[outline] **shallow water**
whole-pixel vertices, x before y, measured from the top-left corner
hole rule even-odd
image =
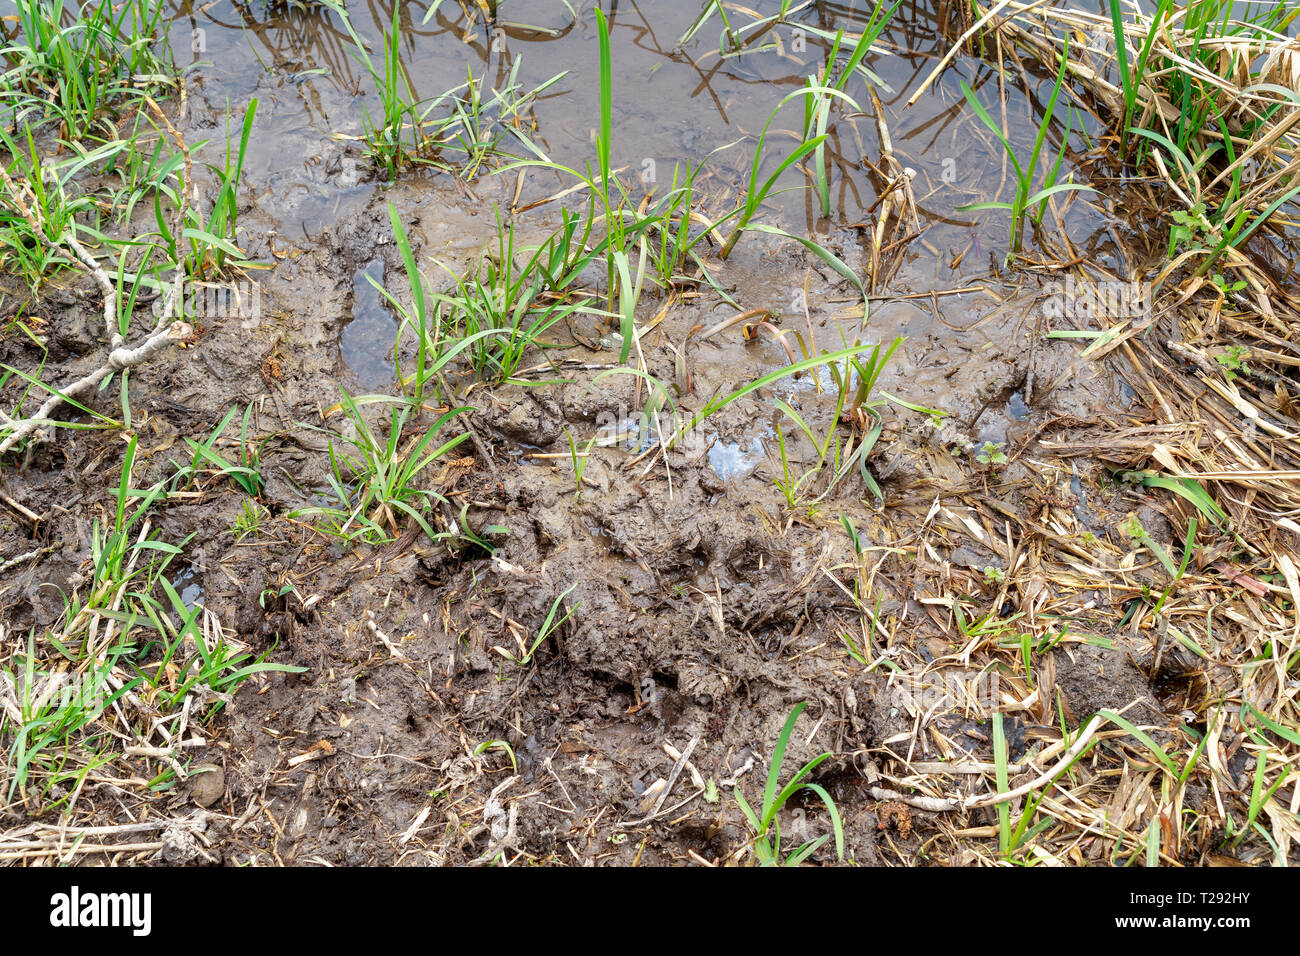
[[[392,386],[395,367],[389,356],[398,327],[388,302],[369,279],[384,282],[384,268],[382,260],[373,260],[355,273],[353,283],[353,301],[352,318],[343,331],[341,341],[341,354],[344,364],[351,370],[361,388],[370,391]],[[381,347],[386,340],[389,344],[387,350]]]
[[[374,90],[336,16],[321,8],[221,2],[173,4],[170,39],[182,64],[189,62],[191,108],[237,114],[255,97],[260,102],[244,185],[255,206],[242,219],[244,245],[259,258],[285,245],[318,243],[385,189],[350,138],[361,133],[362,110],[376,105]],[[676,164],[699,162],[721,146],[746,140],[712,157],[702,188],[715,215],[735,194],[752,156],[752,141],[779,101],[823,66],[828,44],[798,27],[779,27],[743,56],[718,55],[719,23],[711,22],[679,50],[678,41],[700,10],[696,1],[616,4],[610,15],[615,94],[613,161],[629,183],[665,190]],[[903,106],[948,48],[930,4],[904,4],[864,64],[884,82],[876,87],[899,163],[916,170],[914,189],[923,220],[887,286],[893,294],[925,293],[989,282],[990,265],[1006,250],[1007,222],[997,214],[956,212],[960,204],[991,197],[1002,178],[1003,157],[963,101],[958,82],[968,80],[992,103],[991,68],[959,56],[911,107]],[[534,141],[556,161],[579,166],[591,160],[599,107],[594,20],[587,14],[575,23],[561,4],[517,1],[502,7],[502,24],[489,30],[446,2],[426,25],[424,2],[401,8],[401,59],[417,94],[429,98],[464,81],[466,64],[489,85],[500,84],[515,61],[525,89],[568,71],[526,114]],[[867,82],[855,77],[847,87],[863,110],[832,129],[832,216],[823,221],[811,191],[791,190],[769,201],[762,220],[825,242],[861,273],[867,233],[883,182],[872,170],[882,151]],[[445,174],[405,175],[426,231],[445,219],[458,225],[447,258],[468,260],[492,233],[494,203],[508,203],[515,183],[480,176],[464,187]],[[361,274],[376,263],[360,260],[350,290],[340,275],[351,319],[338,344],[343,376],[363,388],[384,388],[392,378],[393,317]],[[804,260],[746,236],[720,277],[744,305],[774,308],[788,324],[804,325]],[[928,338],[946,338],[988,309],[989,298],[973,293],[873,305],[868,333],[880,339],[906,333],[910,350]],[[816,4],[799,14],[809,29],[859,29],[870,10],[861,4]],[[354,27],[378,54],[393,8],[388,2],[353,6]],[[1013,142],[1027,146],[1037,126],[1030,103],[1014,101],[1006,117]],[[1066,217],[1075,235],[1100,234],[1104,220],[1083,203],[1074,203]],[[522,186],[521,204],[556,190],[555,178],[535,172]],[[807,312],[820,323],[846,310],[846,303],[812,302]],[[787,104],[772,127],[791,132],[801,120],[799,103]],[[555,204],[515,218],[545,223]],[[772,134],[783,152],[795,142],[793,132]],[[787,171],[782,183],[793,187],[805,181],[798,171]],[[756,10],[766,14],[780,5],[763,2]],[[459,214],[470,192],[471,217]],[[220,148],[220,126],[208,151]]]

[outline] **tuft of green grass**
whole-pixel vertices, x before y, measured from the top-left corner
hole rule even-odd
[[[882,398],[872,397],[879,379],[890,359],[904,340],[900,335],[882,352],[882,342],[840,354],[838,360],[832,360],[832,355],[823,351],[819,357],[825,360],[836,387],[836,399],[829,431],[820,439],[801,415],[785,401],[776,398],[775,406],[810,443],[815,454],[809,467],[801,471],[792,469],[782,429],[778,427],[777,435],[783,477],[774,480],[791,510],[805,505],[814,507],[829,495],[856,469],[870,492],[880,501],[884,494],[868,469],[867,460],[884,430],[880,409],[888,401],[933,415],[941,413],[900,401],[882,391]],[[858,432],[842,442],[834,428],[844,421],[859,424]],[[809,497],[804,488],[812,488],[823,473],[827,475],[820,493]],[[807,354],[811,347],[800,338],[801,348]],[[868,347],[871,354],[862,357]]]
[[[588,300],[566,301],[544,294],[548,281],[542,257],[549,247],[545,243],[536,248],[521,268],[516,262],[515,225],[502,222],[498,211],[495,255],[481,255],[470,273],[459,274],[441,262],[436,263],[457,283],[453,294],[435,293],[430,298],[442,308],[438,317],[447,334],[459,340],[472,339],[466,355],[478,378],[495,383],[510,383],[528,352],[549,347],[543,337],[552,327],[587,306]]]
[[[237,462],[231,462],[216,450],[216,445],[228,427],[238,414],[238,406],[233,406],[203,442],[197,442],[189,438],[184,439],[194,454],[188,467],[178,470],[177,477],[186,481],[187,486],[193,484],[205,463],[215,468],[217,475],[227,477],[247,496],[254,498],[260,497],[265,487],[265,480],[261,468],[261,452],[270,436],[265,437],[255,444],[248,435],[252,407],[251,403],[245,409],[242,417],[237,445]]]
[[[449,507],[446,498],[434,489],[420,486],[420,477],[426,468],[471,436],[465,432],[434,447],[438,434],[453,418],[472,409],[463,406],[445,412],[416,440],[408,435],[418,409],[405,401],[382,396],[353,397],[344,390],[340,406],[353,435],[329,433],[330,486],[338,505],[310,507],[296,511],[290,517],[309,516],[319,519],[318,529],[348,545],[359,541],[374,545],[392,541],[405,518],[414,521],[432,541],[470,539],[487,546],[466,528],[459,528],[453,519],[448,519],[449,531],[435,531],[431,522],[435,507]],[[393,404],[386,434],[376,431],[362,414],[361,406],[375,403]],[[312,430],[327,431],[308,424]]]
[[[151,511],[168,499],[166,480],[145,488],[133,487],[138,438],[129,437],[110,510],[91,521],[90,566],[84,583],[65,596],[62,618],[42,635],[29,632],[26,652],[11,659],[17,667],[0,670],[0,694],[18,713],[0,706],[0,743],[7,751],[5,766],[10,801],[19,792],[31,813],[68,806],[89,774],[116,760],[117,740],[146,741],[161,729],[169,740],[188,718],[191,728],[210,720],[245,679],[261,672],[305,670],[266,661],[271,649],[257,656],[220,628],[204,622],[202,606],[187,606],[168,579],[171,562],[183,556],[190,539],[174,544],[161,540],[153,530]],[[200,705],[191,712],[185,701]]]
[[[221,275],[233,267],[248,264],[244,253],[235,242],[238,230],[238,189],[258,104],[254,98],[245,111],[236,145],[227,131],[225,159],[222,166],[208,165],[219,184],[211,212],[205,217],[195,204],[185,202],[181,190],[193,190],[193,184],[183,182],[179,176],[184,156],[177,153],[157,170],[154,181],[157,187],[154,197],[155,220],[161,243],[166,249],[170,263],[183,269],[186,276],[202,279]],[[176,209],[184,209],[185,217],[178,232],[169,222],[163,199]],[[203,140],[190,148],[193,153],[208,144]],[[166,182],[171,175],[177,176],[176,186]]]
[[[843,858],[843,831],[839,813],[833,800],[823,787],[806,779],[813,770],[832,755],[828,752],[815,757],[794,773],[786,785],[778,790],[782,763],[795,723],[808,704],[801,702],[795,706],[781,730],[774,750],[761,804],[756,812],[747,802],[739,785],[735,789],[736,799],[753,832],[753,848],[760,865],[798,865],[829,840],[830,835],[823,835],[796,848],[788,856],[782,857],[778,813],[799,791],[808,790],[820,798],[830,815],[838,860]]]
[[[1160,117],[1141,111],[1156,126],[1167,132],[1178,150],[1192,152],[1207,132],[1223,132],[1230,111],[1237,109],[1206,76],[1234,77],[1258,65],[1258,52],[1279,36],[1285,36],[1297,12],[1292,4],[1234,4],[1229,0],[1197,0],[1182,8],[1172,0],[1157,0],[1151,13],[1126,19],[1120,0],[1107,0],[1123,102],[1120,120],[1120,156],[1127,160],[1133,155],[1133,134],[1156,131],[1132,126],[1145,102],[1154,92],[1173,108]],[[1241,141],[1252,141],[1267,111],[1261,111],[1233,134]],[[1177,48],[1180,60],[1169,56],[1171,40]],[[1138,142],[1136,161],[1142,162],[1144,144]]]
[[[88,216],[94,212],[93,200],[76,186],[75,177],[94,162],[107,157],[113,145],[102,146],[87,155],[58,159],[43,156],[37,148],[32,128],[25,129],[22,141],[16,140],[0,126],[0,145],[8,156],[5,179],[0,181],[0,265],[18,273],[35,296],[49,278],[75,261],[72,252],[64,245],[66,237],[75,235],[76,215]]]
[[[666,290],[682,284],[692,284],[698,280],[681,274],[693,258],[702,271],[704,267],[694,255],[693,248],[702,236],[698,231],[692,238],[690,213],[695,200],[694,188],[696,180],[705,166],[704,161],[694,165],[687,161],[684,170],[680,164],[675,164],[671,183],[664,195],[650,206],[646,217],[651,223],[651,229],[658,239],[650,256],[655,277],[661,287]]]
[[[1134,128],[1131,133],[1169,154],[1179,186],[1186,192],[1186,208],[1172,210],[1168,255],[1172,259],[1181,247],[1200,256],[1194,274],[1200,276],[1213,270],[1229,249],[1237,250],[1280,209],[1300,195],[1300,185],[1290,185],[1264,205],[1262,197],[1244,195],[1239,160],[1231,150],[1232,140],[1211,144],[1192,157],[1166,135],[1157,131]],[[1201,174],[1210,164],[1225,158],[1231,169],[1226,191],[1212,200],[1209,192],[1202,182]],[[1300,104],[1300,93],[1287,91],[1286,95],[1293,105]]]
[[[15,0],[17,33],[0,51],[5,70],[0,80],[0,116],[8,126],[38,126],[54,120],[65,138],[72,142],[93,134],[115,139],[112,111],[170,81],[171,68],[164,43],[159,43],[164,26],[162,0],[86,0],[72,5],[62,0]]]
[[[1072,128],[1072,116],[1067,107],[1067,126],[1054,162],[1044,173],[1041,188],[1034,192],[1034,180],[1039,168],[1047,131],[1055,120],[1056,106],[1068,65],[1069,42],[1067,36],[1062,50],[1060,67],[1029,155],[1022,161],[1003,132],[1000,124],[991,117],[970,86],[963,81],[961,85],[966,100],[978,117],[999,141],[1015,172],[1013,202],[981,202],[958,207],[959,211],[998,209],[1011,211],[1011,226],[1007,262],[1020,252],[1024,230],[1024,221],[1033,208],[1032,220],[1036,227],[1041,221],[1048,200],[1051,196],[1066,192],[1096,192],[1092,187],[1071,182],[1059,183],[1057,178]]]
[[[580,502],[583,485],[583,476],[591,451],[597,440],[598,435],[588,439],[580,452],[577,443],[567,428],[565,428],[565,434],[568,442],[571,462],[576,486],[574,496],[574,502]]]
[[[400,56],[402,3],[393,3],[391,24],[382,36],[382,56],[377,63],[364,40],[355,31],[343,0],[321,0],[339,19],[352,42],[351,52],[375,84],[379,105],[374,112],[362,106],[362,140],[374,165],[390,180],[410,166],[424,166],[458,174],[473,180],[491,159],[515,155],[504,147],[507,136],[536,158],[546,160],[544,152],[526,135],[519,120],[537,98],[566,75],[563,71],[528,91],[518,81],[521,59],[515,58],[501,88],[484,97],[484,79],[469,75],[466,82],[427,100],[418,96]]]
[[[263,524],[269,516],[269,512],[256,500],[246,498],[242,501],[240,513],[236,517],[231,531],[237,542],[249,537],[258,535]]]
[[[762,203],[772,194],[781,175],[788,169],[818,149],[825,141],[826,133],[805,137],[799,145],[778,163],[774,171],[764,179],[761,172],[767,153],[767,140],[772,123],[785,105],[799,98],[809,98],[814,102],[821,100],[828,104],[833,99],[841,100],[856,109],[854,101],[840,90],[810,82],[806,87],[787,94],[770,114],[757,138],[750,174],[746,184],[742,202],[734,212],[724,217],[720,222],[735,217],[735,223],[720,253],[720,257],[725,260],[730,254],[741,234],[749,227]]]
[[[367,277],[400,318],[394,348],[402,389],[416,406],[424,402],[426,387],[460,356],[481,379],[497,383],[517,381],[512,377],[530,351],[551,347],[542,337],[552,327],[574,313],[587,308],[588,299],[570,301],[567,293],[556,294],[576,277],[559,275],[563,265],[555,260],[560,246],[571,241],[574,221],[566,220],[559,230],[534,249],[521,268],[517,262],[514,225],[502,223],[498,214],[495,254],[481,254],[471,270],[463,274],[434,259],[456,286],[451,292],[430,292],[396,208],[390,204],[389,213],[394,235],[404,265],[410,299],[407,303],[373,277]],[[403,341],[414,337],[414,367],[408,372],[403,369]]]
[[[892,19],[902,1],[898,0],[886,11],[883,1],[878,2],[852,50],[845,65],[833,77],[845,32],[838,29],[831,43],[820,84],[810,77],[806,82],[810,90],[820,85],[825,85],[845,96],[849,103],[845,89],[850,78],[855,75],[870,48]],[[829,179],[825,154],[825,137],[834,100],[825,93],[814,93],[805,100],[804,138],[822,137],[815,150],[813,165],[816,189],[823,219],[831,216]]]

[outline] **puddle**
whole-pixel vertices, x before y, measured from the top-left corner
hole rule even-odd
[[[373,80],[357,60],[340,18],[321,5],[212,3],[201,7],[174,2],[169,36],[178,60],[194,77],[195,112],[218,119],[258,98],[257,121],[243,175],[254,206],[242,219],[255,254],[282,254],[268,282],[288,285],[295,309],[328,313],[299,320],[303,339],[312,344],[331,335],[314,324],[338,322],[339,360],[362,391],[385,391],[393,384],[395,317],[366,277],[386,278],[375,247],[391,239],[384,208],[391,200],[402,214],[426,274],[435,285],[441,275],[429,257],[461,263],[487,244],[496,224],[493,209],[521,208],[555,194],[556,177],[536,171],[499,178],[482,172],[461,183],[452,174],[409,170],[391,187],[376,176],[355,137],[362,132],[362,112],[378,105]],[[967,396],[970,369],[953,378],[951,369],[994,361],[977,349],[992,340],[1008,353],[1017,350],[1015,321],[994,320],[972,335],[963,332],[991,313],[997,298],[977,291],[1008,242],[1005,215],[956,212],[1000,182],[1004,158],[995,141],[979,135],[959,89],[963,79],[983,91],[993,73],[984,62],[958,57],[912,105],[905,105],[947,47],[938,4],[920,4],[897,14],[861,65],[881,78],[877,90],[898,162],[914,170],[923,230],[884,275],[880,291],[897,297],[873,303],[865,336],[885,343],[902,333],[918,367],[904,380],[901,349],[879,384],[908,402],[973,416],[984,396]],[[609,12],[614,84],[612,161],[632,191],[665,192],[678,165],[710,159],[698,186],[701,211],[722,213],[748,175],[755,139],[779,101],[824,65],[834,31],[862,29],[872,8],[838,4],[782,25],[740,56],[719,56],[717,18],[678,49],[701,9],[698,0],[662,0],[651,5],[617,5]],[[466,81],[466,65],[487,91],[505,86],[511,73],[526,91],[567,72],[520,113],[520,129],[553,160],[578,168],[591,161],[600,108],[594,19],[541,1],[513,3],[492,26],[456,7],[415,2],[401,6],[398,56],[417,96],[428,101]],[[865,80],[856,76],[848,86],[863,112],[839,117],[828,149],[831,207],[825,219],[811,191],[777,189],[763,205],[763,221],[822,242],[860,276],[868,269],[869,223],[888,184],[873,169],[881,161],[875,114]],[[770,308],[801,334],[810,320],[820,349],[840,348],[841,335],[858,336],[852,302],[838,276],[788,241],[750,232],[718,273],[744,308]],[[769,340],[751,348],[719,335],[699,361],[718,359],[730,386],[785,364],[785,353]],[[342,248],[342,273],[322,276],[283,251],[289,237],[308,246],[331,240]],[[377,53],[392,19],[388,5],[353,6],[349,15],[358,35]],[[1018,148],[1031,145],[1037,128],[1032,111],[1022,105],[1006,114],[1009,138]],[[353,279],[317,305],[303,300],[307,277],[344,282]],[[521,152],[517,138],[490,108],[483,116],[484,133]],[[1075,203],[1066,218],[1086,233],[1104,224],[1086,203]],[[554,218],[559,203],[513,216],[524,231]],[[753,454],[743,444],[713,455],[726,472]],[[817,381],[809,376],[775,385],[767,395],[793,396]],[[790,102],[771,127],[787,131],[800,122],[799,102]],[[638,310],[640,322],[657,311],[663,295],[648,287]],[[790,187],[806,183],[805,172],[790,168],[779,182]],[[773,171],[789,144],[780,142],[762,168]],[[1012,402],[1006,417],[1019,421],[1029,410]],[[827,369],[817,371],[823,391],[834,386]],[[801,415],[819,417],[801,393]],[[1068,150],[1059,176],[1075,169]]]
[[[1030,412],[1030,408],[1025,402],[1021,391],[1016,391],[1009,397],[1006,407],[1006,411],[1009,417],[1017,421],[1023,420],[1029,416]]]
[[[174,3],[170,39],[179,63],[199,75],[214,108],[259,98],[258,133],[253,138],[244,175],[259,186],[258,200],[284,233],[314,235],[337,219],[340,198],[379,187],[357,183],[366,173],[357,156],[336,157],[337,135],[360,135],[362,106],[375,108],[373,81],[358,63],[339,18],[322,6],[213,3],[199,7]],[[615,6],[609,15],[615,72],[614,163],[648,186],[666,187],[675,165],[699,162],[720,147],[761,130],[778,101],[824,64],[829,43],[814,31],[860,30],[872,10],[837,4],[803,24],[785,24],[742,56],[719,57],[717,17],[679,50],[678,43],[700,12],[699,0],[658,0],[652,5]],[[443,6],[425,23],[429,3],[409,2],[401,10],[400,61],[418,97],[430,99],[465,81],[465,64],[490,87],[501,84],[517,63],[519,83],[529,90],[568,70],[526,113],[536,144],[556,161],[579,167],[591,158],[591,135],[599,114],[594,23],[585,13],[576,24],[568,9],[544,2],[514,3],[492,30]],[[946,271],[937,260],[969,247],[955,275],[980,274],[1005,238],[1005,224],[996,216],[953,213],[1004,159],[981,141],[962,134],[960,80],[978,83],[987,68],[960,58],[912,107],[901,107],[948,43],[936,30],[938,10],[922,3],[897,15],[876,44],[880,50],[915,50],[914,58],[874,52],[862,64],[881,78],[880,91],[899,160],[915,169],[927,195],[928,245],[899,275],[911,285]],[[786,228],[825,235],[866,219],[881,186],[863,159],[875,160],[875,132],[869,115],[832,142],[833,207],[829,223],[800,191],[772,196],[767,204]],[[350,7],[354,29],[376,52],[392,16],[387,4]],[[707,186],[720,187],[741,176],[750,161],[746,146],[714,155]],[[1034,127],[1027,116],[1008,115],[1012,142],[1032,141]],[[872,102],[857,81],[851,89],[868,115]],[[787,126],[800,110],[796,101],[785,108]],[[848,248],[846,261],[861,260],[858,249]]]
[[[722,479],[729,480],[740,478],[750,473],[765,458],[765,451],[762,439],[756,436],[751,439],[747,448],[738,442],[716,442],[709,448],[708,461],[714,472]]]
[[[374,260],[356,272],[353,279],[353,301],[352,318],[344,328],[341,339],[340,348],[342,360],[364,391],[374,391],[389,387],[395,375],[395,365],[391,357],[398,326],[388,303],[367,277],[383,283],[385,271],[382,261]]]
[[[659,436],[651,423],[643,422],[640,416],[629,416],[622,417],[615,425],[603,428],[597,434],[596,440],[598,445],[604,447],[616,447],[636,455],[647,450],[659,441]]]
[[[204,601],[206,592],[203,582],[203,575],[192,568],[187,566],[170,581],[173,586],[186,606],[191,608]]]

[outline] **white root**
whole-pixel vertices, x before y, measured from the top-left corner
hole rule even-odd
[[[963,799],[957,798],[930,797],[921,795],[908,795],[880,787],[871,787],[871,793],[874,799],[896,801],[930,812],[944,812],[970,809],[995,805],[1017,799],[1050,782],[1072,764],[1084,750],[1103,722],[1103,718],[1099,715],[1092,718],[1062,757],[1049,769],[1030,782],[1006,792],[970,796]]]
[[[70,228],[62,241],[70,248],[91,274],[100,288],[104,298],[104,321],[110,341],[110,348],[116,350],[124,345],[124,340],[118,328],[117,301],[114,288],[107,274],[90,254],[80,243]]]
[[[142,364],[169,346],[193,335],[193,327],[182,321],[165,324],[176,312],[182,290],[183,272],[178,267],[176,280],[169,290],[159,323],[144,341],[134,348],[127,348],[118,326],[118,297],[113,283],[107,273],[77,239],[74,224],[70,224],[55,244],[67,247],[90,273],[103,294],[104,322],[110,343],[110,354],[102,366],[80,379],[58,389],[50,389],[51,394],[33,416],[16,419],[0,411],[1,456],[25,439],[43,440],[47,437],[42,428],[55,424],[50,416],[60,405],[93,389],[110,374]],[[174,233],[180,235],[188,208],[193,179],[190,153],[180,134],[152,98],[145,96],[146,103],[177,143],[184,157],[184,180],[179,191],[180,204]],[[23,191],[0,165],[0,177],[21,214],[38,234],[45,234],[44,224],[38,210],[30,207],[23,201]]]
[[[40,440],[44,435],[40,428],[54,423],[50,416],[66,399],[73,399],[91,390],[110,374],[142,364],[164,349],[192,336],[194,329],[187,323],[179,321],[155,332],[136,348],[118,347],[111,352],[106,363],[86,376],[52,393],[34,416],[14,421],[11,432],[0,442],[0,456],[18,443],[30,437]]]

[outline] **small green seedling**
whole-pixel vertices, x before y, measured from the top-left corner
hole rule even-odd
[[[265,610],[267,607],[267,602],[268,596],[274,602],[283,597],[294,589],[292,584],[284,584],[278,590],[274,588],[267,588],[263,590],[259,596],[259,606]]]
[[[216,450],[216,444],[238,413],[238,407],[233,405],[212,433],[201,443],[189,438],[184,439],[193,452],[193,459],[188,469],[182,469],[181,473],[193,482],[204,462],[213,467],[218,475],[227,477],[248,497],[259,498],[265,488],[265,480],[261,472],[261,454],[271,436],[267,436],[256,442],[250,437],[250,420],[253,407],[250,403],[243,413],[238,442],[237,462],[230,461]]]
[[[571,617],[581,602],[576,603],[568,609],[564,616],[556,620],[556,614],[562,602],[577,586],[576,582],[555,598],[536,638],[525,654],[516,661],[518,665],[523,666],[529,663],[536,651],[550,636],[558,631],[561,625]]]
[[[1250,373],[1250,368],[1244,363],[1244,358],[1249,355],[1249,349],[1239,345],[1232,345],[1225,351],[1215,356],[1215,360],[1223,367],[1225,376],[1230,382],[1237,377],[1238,372]]]
[[[1192,555],[1197,528],[1197,520],[1193,518],[1189,519],[1187,536],[1184,542],[1182,561],[1176,565],[1168,551],[1150,536],[1137,517],[1133,515],[1120,526],[1123,531],[1135,545],[1139,544],[1145,546],[1157,559],[1169,573],[1172,580],[1179,581],[1183,577]]]
[[[591,450],[595,443],[598,436],[594,436],[586,442],[585,446],[580,450],[571,433],[566,427],[565,434],[568,441],[571,460],[576,486],[574,497],[575,502],[580,501],[583,485],[583,475],[588,462]]]
[[[270,515],[265,508],[254,500],[246,498],[242,503],[241,510],[236,517],[231,530],[237,542],[251,535],[256,535],[259,531],[263,522]]]
[[[1013,202],[980,202],[957,207],[959,211],[997,209],[1010,211],[1012,220],[1008,253],[1006,259],[1008,263],[1020,252],[1024,230],[1024,221],[1028,216],[1036,227],[1040,224],[1049,198],[1062,192],[1097,192],[1092,187],[1070,181],[1060,183],[1057,179],[1073,126],[1073,112],[1067,107],[1067,124],[1054,162],[1045,168],[1041,189],[1031,195],[1034,179],[1042,161],[1046,134],[1055,121],[1056,106],[1064,81],[1069,61],[1069,40],[1068,35],[1061,56],[1061,64],[1031,151],[1024,159],[1017,155],[999,122],[990,115],[970,86],[962,81],[961,86],[967,102],[985,125],[999,141],[1015,172]]]
[[[855,555],[861,556],[865,549],[855,525],[851,519],[847,515],[841,514],[841,522],[849,536],[854,550]]]
[[[1008,459],[1003,450],[1005,443],[989,441],[985,441],[976,452],[976,461],[990,468],[1002,467],[1008,463]]]
[[[1185,245],[1191,244],[1204,229],[1205,215],[1206,208],[1204,202],[1197,202],[1190,211],[1175,210],[1170,214],[1174,222],[1170,229],[1169,252],[1169,258],[1173,258],[1178,248]]]
[[[825,835],[804,844],[783,860],[780,856],[780,837],[777,813],[798,791],[806,789],[816,794],[826,807],[830,816],[836,843],[837,858],[843,860],[843,830],[839,814],[834,802],[825,789],[818,784],[804,781],[810,772],[832,755],[828,752],[817,756],[802,767],[778,793],[779,776],[786,749],[797,718],[807,706],[806,702],[800,702],[789,715],[778,738],[767,780],[760,815],[751,808],[738,785],[735,791],[737,802],[755,833],[753,845],[755,853],[761,865],[768,866],[780,864],[790,866],[801,863],[826,842],[830,836]]]
[[[1211,277],[1214,284],[1221,292],[1226,293],[1237,292],[1245,289],[1248,283],[1244,279],[1229,283],[1228,281],[1221,273],[1215,272]]]
[[[512,772],[518,773],[518,765],[514,752],[509,743],[503,740],[489,740],[483,742],[476,747],[473,752],[473,756],[477,757],[490,750],[503,750],[509,758],[512,770]]]

